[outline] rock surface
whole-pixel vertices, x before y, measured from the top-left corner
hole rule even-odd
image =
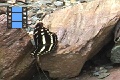
[[[80,72],[85,62],[90,58],[96,54],[97,54],[100,49],[107,43],[111,40],[112,31],[115,25],[119,19],[120,9],[119,10],[120,5],[120,1],[116,0],[98,0],[87,3],[79,4],[78,4],[72,7],[70,7],[57,11],[50,15],[45,17],[44,21],[43,19],[44,24],[48,27],[51,27],[51,30],[57,34],[59,42],[59,45],[56,53],[45,55],[41,57],[40,64],[41,64],[40,67],[46,71],[49,71],[50,76],[53,77],[72,77],[77,76]]]
[[[111,57],[110,58],[113,63],[120,63],[120,41],[119,44],[117,42],[116,45],[112,48],[111,53]]]
[[[0,15],[3,14],[5,14],[7,10],[8,9],[4,7],[0,7]]]
[[[25,30],[21,29],[7,29],[6,19],[7,19],[5,14],[4,14],[0,16],[0,80],[22,80],[21,78],[30,70],[30,66],[33,60],[34,59],[30,57],[30,51],[32,47],[32,44],[31,44],[29,36],[27,35]]]

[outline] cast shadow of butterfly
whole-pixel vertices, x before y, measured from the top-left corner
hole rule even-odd
[[[35,59],[37,69],[40,71],[39,68],[39,63],[38,65],[39,59],[39,57],[42,55],[46,54],[51,53],[56,50],[58,42],[57,37],[58,36],[54,33],[49,31],[49,29],[48,29],[44,27],[43,28],[43,24],[44,23],[41,22],[37,23],[37,25],[35,27],[33,34],[33,38],[35,43],[35,47],[31,54],[32,54]],[[47,77],[43,70],[41,68],[42,71],[45,75]],[[49,80],[48,78],[47,80]]]

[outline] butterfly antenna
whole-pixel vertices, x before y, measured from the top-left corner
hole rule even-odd
[[[38,73],[40,75],[39,64],[38,66],[37,58],[34,59],[36,60],[35,63],[36,61],[36,66]],[[39,78],[41,80],[43,79],[39,76]]]
[[[40,75],[39,64],[38,62],[40,61],[39,56],[39,54],[36,59],[36,65],[39,75]],[[42,72],[46,78],[48,80],[50,79],[48,77],[43,70],[41,68]],[[41,80],[42,80],[40,76],[39,77]],[[40,64],[41,66],[41,63]]]
[[[48,76],[47,76],[43,70],[41,69],[47,80],[49,80]]]

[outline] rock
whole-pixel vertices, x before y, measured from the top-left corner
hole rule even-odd
[[[115,45],[117,46],[114,46],[111,52],[111,58],[110,58],[113,63],[120,63],[120,45]]]
[[[29,14],[28,17],[30,18],[35,15],[37,14],[35,13],[33,13],[32,10],[29,10],[28,13]]]
[[[40,8],[34,7],[32,9],[33,14],[34,13],[36,13],[39,9]]]
[[[43,24],[44,22],[45,26],[50,28],[50,31],[52,31],[56,33],[58,37],[59,42],[58,47],[56,52],[42,56],[40,58],[40,67],[44,70],[49,72],[50,76],[55,78],[58,77],[73,77],[77,76],[80,72],[85,62],[100,51],[101,48],[108,43],[111,39],[113,29],[115,25],[119,19],[120,11],[119,6],[120,8],[120,1],[116,0],[97,0],[88,3],[78,4],[72,7],[67,7],[67,8],[56,11],[52,14],[51,15],[47,15],[43,20]]]
[[[63,2],[61,1],[57,1],[53,3],[55,4],[54,5],[58,7],[63,6]]]
[[[29,71],[30,70],[31,70],[31,74],[29,74],[29,77],[33,77],[30,75],[34,73],[33,72],[31,69],[32,68],[34,70],[31,66],[31,65],[33,61],[33,59],[30,55],[30,53],[32,49],[32,45],[30,41],[30,37],[29,37],[24,29],[7,29],[6,18],[7,20],[6,15],[0,15],[0,79],[5,80],[24,80],[22,79]],[[25,80],[27,80],[26,78]]]
[[[31,16],[32,24],[35,24],[37,20],[38,20],[40,19],[35,16],[33,16],[32,18]]]
[[[39,10],[37,13],[37,17],[39,17],[39,18],[45,13],[43,11]]]
[[[16,3],[16,0],[7,0],[7,3],[12,4]]]
[[[97,77],[100,79],[102,79],[110,75],[110,73],[103,73]]]
[[[71,2],[67,0],[65,0],[65,4],[66,6],[70,6],[71,4]]]
[[[7,10],[7,8],[5,7],[0,7],[0,15],[3,14],[5,14]]]
[[[103,67],[99,67],[101,68],[95,68],[95,70],[93,72],[93,76],[97,76],[97,78],[101,79],[105,78],[111,74],[107,72],[109,71]]]

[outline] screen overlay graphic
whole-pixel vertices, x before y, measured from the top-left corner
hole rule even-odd
[[[7,7],[7,26],[9,29],[18,28],[26,28],[27,26],[27,7],[13,6],[11,7]]]

